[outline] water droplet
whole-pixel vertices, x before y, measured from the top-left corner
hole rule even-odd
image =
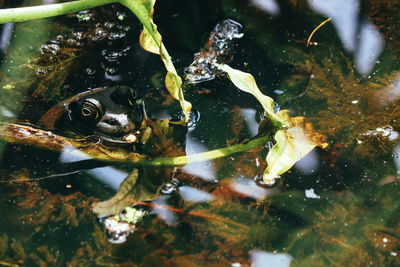
[[[120,21],[124,20],[124,19],[126,15],[124,12],[117,12],[116,14],[119,20],[122,20]]]
[[[174,184],[170,183],[166,183],[162,184],[160,192],[163,194],[167,195],[172,193],[176,190],[176,186]]]
[[[86,69],[87,74],[91,75],[95,74],[95,69],[89,68]]]

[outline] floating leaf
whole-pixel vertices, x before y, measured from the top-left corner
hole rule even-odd
[[[307,122],[304,117],[298,117],[290,118],[288,110],[283,110],[275,114],[290,123],[290,128],[286,130],[278,130],[275,135],[276,144],[273,147],[269,152],[267,156],[267,160],[268,166],[264,173],[263,178],[264,182],[268,184],[274,184],[275,180],[283,173],[290,169],[294,164],[306,155],[316,146],[323,148],[327,148],[328,144],[324,142],[326,138],[314,131],[311,123]]]
[[[136,202],[142,200],[148,200],[153,198],[157,194],[157,190],[154,190],[154,186],[151,185],[147,186],[144,180],[139,178],[138,169],[134,169],[130,175],[124,180],[120,186],[119,190],[116,195],[109,199],[101,202],[97,202],[92,205],[92,210],[99,218],[108,215],[115,215],[120,213],[124,208],[128,206],[132,206]],[[155,189],[159,189],[156,186]]]
[[[285,121],[280,118],[275,114],[274,107],[274,101],[272,98],[265,95],[260,91],[253,76],[251,74],[234,69],[229,66],[225,64],[217,64],[217,67],[228,74],[229,78],[233,83],[237,87],[243,91],[247,92],[253,95],[258,100],[273,123],[274,125],[278,126],[282,126],[286,125]]]

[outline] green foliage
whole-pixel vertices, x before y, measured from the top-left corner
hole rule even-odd
[[[364,203],[360,199],[356,199],[350,192],[338,195],[332,194],[327,195],[332,202],[325,209],[317,212],[305,215],[300,209],[292,209],[293,213],[299,216],[307,218],[308,226],[294,234],[292,242],[287,248],[289,253],[295,257],[294,266],[305,266],[311,262],[317,265],[337,265],[358,266],[368,264],[379,265],[383,262],[389,262],[398,264],[398,259],[389,254],[394,248],[400,246],[400,240],[397,234],[394,233],[398,227],[398,219],[395,224],[392,217],[397,215],[399,211],[398,207],[393,209],[393,204],[386,201],[388,198],[391,201],[398,201],[399,194],[397,193],[398,187],[395,183],[379,188],[380,193],[387,195],[384,198],[380,197],[372,204]],[[353,203],[361,201],[358,206]],[[389,224],[394,228],[388,228]],[[312,251],[305,248],[313,248]]]

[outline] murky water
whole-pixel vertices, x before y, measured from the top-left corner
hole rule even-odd
[[[122,144],[92,136],[75,136],[73,129],[60,124],[52,132],[67,138],[77,138],[81,150],[120,157],[123,150],[147,154],[153,158],[190,155],[247,142],[257,137],[264,110],[253,96],[237,89],[225,76],[213,69],[209,77],[184,84],[185,98],[193,104],[192,119],[188,127],[173,125],[166,129],[162,119],[179,120],[182,116],[179,103],[170,97],[164,85],[165,69],[159,57],[143,50],[137,41],[142,27],[129,10],[117,4],[56,18],[3,25],[1,35],[0,102],[1,136],[0,193],[0,266],[95,266],[99,265],[186,266],[398,266],[400,249],[399,130],[399,17],[400,1],[312,1],[236,0],[232,1],[160,1],[156,3],[154,19],[179,74],[184,78],[196,56],[199,52],[210,55],[208,39],[216,25],[227,19],[241,23],[243,36],[229,40],[229,48],[217,55],[219,61],[253,75],[261,91],[275,100],[278,108],[290,110],[293,116],[303,116],[309,119],[317,131],[327,136],[328,149],[316,148],[279,179],[273,187],[265,187],[261,181],[271,143],[225,157],[176,167],[150,167],[122,160],[108,161],[93,159],[84,153],[77,153],[75,146],[50,147],[49,143],[38,148],[27,141],[7,138],[3,126],[15,123],[29,127],[39,126],[40,118],[55,105],[91,88],[126,85],[136,89],[144,101],[153,136],[147,145]],[[138,222],[132,222],[117,235],[110,233],[112,225],[98,218],[97,214],[122,207],[136,207]],[[94,204],[112,198],[119,188],[128,188],[127,196],[100,207]],[[329,17],[332,18],[315,32],[307,45],[307,40],[314,29]],[[5,2],[2,7],[16,7],[16,3]],[[132,210],[128,208],[120,216],[128,216]],[[23,5],[32,5],[31,1],[18,1]],[[125,181],[137,181],[133,188]]]

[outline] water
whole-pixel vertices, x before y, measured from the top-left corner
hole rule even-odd
[[[193,61],[195,54],[204,49],[210,33],[218,23],[230,18],[242,24],[243,37],[231,40],[230,47],[219,60],[254,76],[261,91],[273,98],[281,109],[290,109],[293,116],[306,116],[313,124],[314,128],[328,137],[329,149],[316,148],[280,178],[273,187],[262,186],[261,176],[266,166],[265,158],[271,144],[221,158],[180,167],[147,168],[122,162],[115,164],[93,161],[86,155],[73,153],[74,147],[63,152],[40,149],[24,144],[1,142],[0,265],[11,266],[23,265],[88,266],[106,265],[179,266],[207,266],[211,265],[238,266],[398,266],[400,249],[399,224],[399,112],[398,108],[399,72],[399,1],[332,1],[296,1],[284,4],[273,1],[157,1],[154,19],[180,76]],[[3,124],[16,121],[35,125],[43,114],[55,104],[89,88],[123,84],[136,88],[144,97],[148,116],[154,120],[182,118],[179,104],[168,95],[163,82],[165,71],[159,57],[143,51],[137,42],[141,27],[136,18],[123,6],[112,5],[79,13],[81,14],[3,26],[0,80],[0,116]],[[262,117],[262,107],[252,96],[236,89],[227,78],[217,73],[214,79],[193,84],[185,83],[185,98],[193,104],[193,120],[187,129],[178,128],[172,138],[163,139],[149,151],[153,157],[162,156],[190,155],[244,142],[255,136]],[[93,211],[93,203],[110,199],[127,175],[134,175],[138,171],[138,184],[127,194],[141,200],[134,206],[145,213],[119,244],[114,243]],[[311,32],[329,16],[333,19],[315,32],[308,47],[307,40]],[[131,206],[135,203],[121,199],[117,205]],[[3,40],[11,36],[8,47]]]

